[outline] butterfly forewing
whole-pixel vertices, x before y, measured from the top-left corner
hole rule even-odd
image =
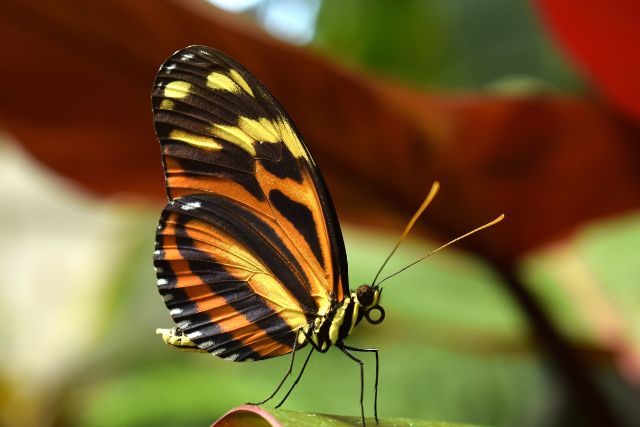
[[[346,254],[335,212],[321,175],[291,120],[267,89],[243,67],[219,51],[204,46],[192,46],[175,53],[160,69],[153,90],[154,124],[161,144],[169,203],[163,212],[157,234],[155,260],[160,290],[177,325],[201,348],[217,355],[235,360],[259,359],[291,352],[298,329],[307,327],[317,316],[325,314],[332,302],[341,301],[348,292]]]

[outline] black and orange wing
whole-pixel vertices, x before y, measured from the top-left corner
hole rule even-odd
[[[334,207],[320,173],[289,116],[265,87],[241,65],[217,50],[202,46],[191,46],[175,53],[160,67],[152,93],[155,129],[161,145],[169,204],[164,210],[158,227],[154,259],[159,289],[178,328],[201,349],[231,360],[263,359],[291,352],[299,330],[309,328],[315,318],[325,314],[334,302],[341,301],[348,292],[347,263],[343,240]]]

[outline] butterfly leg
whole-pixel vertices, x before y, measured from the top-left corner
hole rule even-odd
[[[289,367],[287,371],[282,379],[274,391],[266,398],[258,402],[254,403],[246,403],[252,405],[261,405],[267,402],[273,398],[281,388],[288,377],[291,373],[293,368],[298,341],[299,336],[301,330],[299,330],[296,336],[292,349],[292,354]]]
[[[283,398],[275,407],[275,408],[279,408],[286,400],[300,380],[309,360],[314,350],[314,347],[312,346],[302,367],[300,372],[292,385],[289,390]]]
[[[340,350],[352,360],[359,364],[360,368],[360,399],[361,411],[362,425],[365,426],[366,424],[365,422],[363,396],[364,398],[364,362],[353,355],[349,351],[345,346],[339,346]]]
[[[376,366],[375,373],[374,398],[374,414],[376,423],[379,423],[377,407],[378,395],[379,371],[379,354],[378,349],[370,348],[365,349],[347,346],[343,344],[343,348],[353,351],[362,352],[373,352],[375,355]]]

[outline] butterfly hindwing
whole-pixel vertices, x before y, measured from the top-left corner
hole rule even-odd
[[[335,211],[321,175],[291,120],[267,89],[243,67],[217,50],[201,46],[192,46],[175,53],[160,69],[153,89],[154,124],[161,144],[169,204],[163,212],[157,235],[155,260],[160,290],[178,327],[203,350],[235,360],[259,359],[291,352],[298,329],[308,327],[315,317],[326,313],[332,301],[340,301],[348,292],[346,254]]]

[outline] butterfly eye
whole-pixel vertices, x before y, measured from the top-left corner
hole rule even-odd
[[[370,309],[365,312],[365,317],[369,323],[375,325],[379,324],[383,321],[385,317],[385,312],[384,310],[381,306],[377,305]],[[380,312],[372,317],[372,312],[373,312],[375,311]]]

